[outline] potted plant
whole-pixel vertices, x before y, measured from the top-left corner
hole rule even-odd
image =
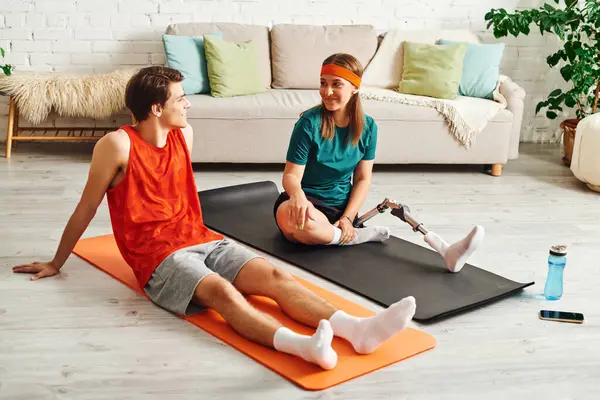
[[[14,67],[14,66],[10,64],[6,64],[4,65],[0,65],[0,67],[5,75],[10,76]],[[3,59],[5,56],[5,51],[4,49],[0,47],[0,54],[2,57]]]
[[[546,99],[537,103],[536,116],[542,109],[546,109],[546,116],[550,119],[558,118],[558,112],[563,112],[563,106],[575,109],[575,117],[563,120],[560,125],[563,131],[564,154],[563,162],[570,164],[576,132],[576,127],[580,120],[589,115],[597,112],[600,87],[600,2],[596,0],[553,0],[555,4],[563,3],[562,7],[546,3],[536,9],[517,10],[511,14],[502,8],[490,10],[484,17],[488,22],[487,28],[493,27],[494,37],[499,38],[511,34],[515,37],[521,34],[528,35],[532,24],[536,25],[542,35],[546,33],[553,34],[560,38],[562,46],[556,53],[547,56],[546,61],[551,68],[560,65],[560,73],[563,79],[570,84],[570,90],[564,91],[558,88],[551,91]]]

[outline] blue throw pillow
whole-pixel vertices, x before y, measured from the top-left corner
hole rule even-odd
[[[463,62],[463,69],[461,79],[459,86],[459,95],[473,97],[491,99],[493,98],[493,92],[496,88],[500,72],[500,66],[504,51],[505,46],[503,43],[495,44],[480,44],[468,43],[468,45]],[[460,42],[441,39],[439,45],[452,45]]]
[[[210,92],[207,64],[205,53],[204,40],[204,36],[191,36],[165,35],[162,36],[166,60],[168,66],[181,72],[184,77],[182,87],[186,95],[195,94],[205,94]],[[222,36],[221,32],[205,35],[221,40]]]

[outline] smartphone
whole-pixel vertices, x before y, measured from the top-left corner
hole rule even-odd
[[[581,313],[561,311],[541,310],[539,314],[540,319],[554,321],[574,323],[578,323],[580,324],[584,322],[584,315]]]

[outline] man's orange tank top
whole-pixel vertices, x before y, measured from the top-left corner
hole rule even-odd
[[[222,235],[211,231],[205,226],[195,182],[189,152],[181,129],[175,129],[169,132],[165,146],[160,148],[145,141],[133,126],[125,125],[121,127],[128,135],[131,143],[127,168],[123,179],[114,187],[106,191],[113,233],[118,247],[124,259],[132,269],[142,289],[156,268],[169,255],[180,248],[222,239]]]

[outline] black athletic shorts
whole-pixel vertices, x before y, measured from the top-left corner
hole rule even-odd
[[[316,209],[322,212],[327,218],[332,225],[339,220],[342,216],[344,212],[344,208],[330,206],[326,204],[320,200],[310,196],[306,195],[308,201],[310,201]],[[289,195],[285,192],[282,192],[279,196],[275,202],[273,212],[274,217],[276,220],[276,213],[279,206],[285,201],[290,199]],[[358,221],[358,217],[355,217],[353,223],[354,225]]]

